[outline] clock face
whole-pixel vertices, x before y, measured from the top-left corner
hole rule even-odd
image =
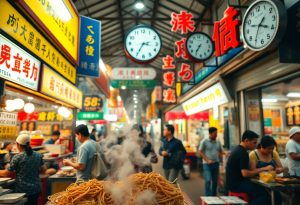
[[[286,14],[285,9],[281,2],[279,2],[276,0],[258,0],[253,3],[248,9],[244,17],[243,22],[243,38],[245,43],[251,50],[258,51],[262,50],[268,47],[272,44],[278,43],[282,37],[284,33],[286,25]]]
[[[214,46],[213,42],[210,37],[206,34],[201,32],[194,32],[189,36],[187,37],[186,44],[187,51],[190,57],[195,60],[197,61],[201,61],[209,59],[212,55],[214,51]]]
[[[128,57],[132,59],[134,61],[138,63],[148,63],[152,61],[156,58],[160,51],[162,45],[160,36],[154,29],[149,26],[145,25],[139,25],[130,30],[127,34],[125,38],[125,51]]]

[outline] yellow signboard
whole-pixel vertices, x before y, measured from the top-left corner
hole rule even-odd
[[[47,40],[15,9],[5,0],[0,0],[0,28],[4,31],[11,36],[25,47],[35,54],[61,74],[73,83],[76,84],[76,69],[71,63],[67,61],[65,57],[57,51],[55,47],[50,44],[48,40]]]
[[[1,141],[6,140],[12,140],[12,141],[16,140],[17,135],[17,131],[16,126],[8,126],[0,125],[0,139]]]
[[[48,67],[44,64],[44,70],[42,78],[41,92],[48,95],[60,100],[61,100],[74,106],[81,109],[82,107],[82,100],[83,96],[81,91],[76,87],[63,78]]]
[[[71,0],[18,0],[18,1],[29,15],[34,19],[47,34],[61,49],[70,59],[73,63],[78,64],[78,59],[79,31],[79,17],[78,13]]]

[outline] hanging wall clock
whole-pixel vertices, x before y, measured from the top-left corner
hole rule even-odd
[[[199,61],[203,61],[208,59],[213,55],[214,51],[214,46],[213,42],[209,36],[205,33],[201,32],[194,32],[187,37],[186,44],[186,48],[189,56],[192,60]]]
[[[138,25],[130,30],[126,35],[125,38],[124,46],[126,55],[132,60],[138,63],[144,64],[152,62],[158,55],[162,46],[162,43],[161,38],[158,32],[151,27],[147,25]]]
[[[269,49],[273,48],[277,46],[284,35],[286,30],[287,22],[287,17],[286,10],[284,6],[280,1],[276,0],[258,0],[251,4],[246,12],[243,20],[242,29],[243,38],[244,42],[248,48],[254,51],[260,51],[268,48]]]

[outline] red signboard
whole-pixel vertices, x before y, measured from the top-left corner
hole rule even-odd
[[[234,8],[235,7],[229,7],[224,11],[224,16],[220,21],[216,21],[214,25],[214,28],[213,39],[215,43],[215,55],[217,56],[221,56],[225,54],[232,48],[237,48],[241,44],[240,40],[239,29],[240,22],[238,19],[239,11]]]
[[[178,32],[176,31],[181,30],[181,34],[187,34],[189,30],[190,31],[193,32],[195,29],[195,23],[192,19],[193,17],[192,13],[189,13],[185,11],[181,11],[179,14],[177,13],[172,12],[171,17],[172,18],[170,24],[171,22],[172,27],[171,31],[174,32]]]

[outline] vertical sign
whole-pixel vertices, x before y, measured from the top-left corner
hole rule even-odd
[[[188,83],[193,84],[195,83],[194,72],[194,67],[193,63],[190,63],[189,58],[186,47],[186,38],[182,38],[174,43],[174,54],[176,62],[176,78],[178,83]],[[186,34],[189,32],[193,32],[195,29],[195,23],[192,19],[193,17],[192,13],[189,13],[185,11],[181,11],[180,13],[172,13],[171,16],[172,19],[170,23],[171,23],[172,27],[171,31],[174,32],[181,30],[181,34]]]
[[[80,42],[80,48],[79,65],[77,70],[77,74],[92,77],[99,77],[99,72],[100,50],[100,44],[101,26],[101,22],[84,16],[80,17],[81,22],[80,37],[81,41]]]
[[[175,65],[173,64],[174,58],[169,55],[168,55],[162,59],[163,61],[163,67],[162,65],[163,73],[163,103],[169,104],[173,104],[176,103],[176,90],[175,86],[176,78],[175,69]]]
[[[239,47],[241,44],[240,39],[239,28],[240,22],[238,19],[239,11],[232,7],[228,7],[224,12],[224,16],[220,21],[216,21],[214,25],[213,41],[215,42],[215,54],[217,57],[226,54],[230,49]]]

